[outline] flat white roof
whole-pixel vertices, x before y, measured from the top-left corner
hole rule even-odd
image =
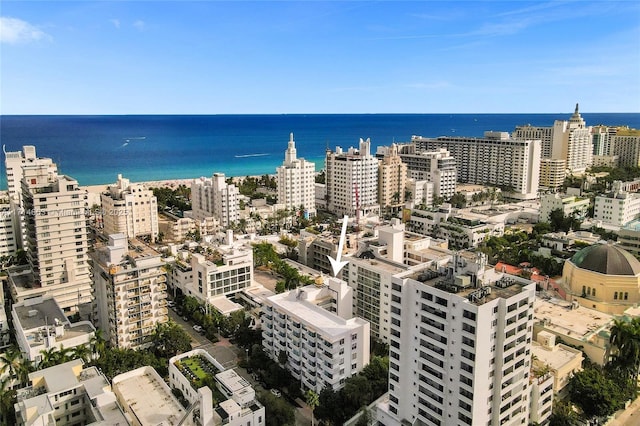
[[[541,363],[548,365],[551,369],[558,370],[576,358],[581,358],[582,356],[581,351],[576,350],[561,344],[556,345],[552,348],[548,348],[543,346],[537,342],[533,342],[531,349],[533,353]]]
[[[132,412],[142,425],[177,426],[185,415],[185,410],[181,405],[166,388],[165,384],[158,381],[155,376],[145,369],[147,368],[143,368],[138,370],[138,374],[124,373],[129,377],[124,377],[120,380],[114,381],[112,385],[115,391],[121,395],[127,408],[124,410]],[[193,424],[190,419],[186,419],[183,425],[189,425]]]
[[[232,301],[225,296],[221,296],[212,298],[208,301],[216,310],[225,315],[227,315],[233,312],[243,309],[243,306],[237,303]]]
[[[346,320],[333,313],[326,310],[308,301],[297,298],[297,291],[304,291],[305,286],[302,288],[279,294],[271,297],[267,299],[274,308],[278,310],[285,311],[288,315],[296,317],[299,322],[310,327],[326,336],[336,337],[359,328],[368,322],[359,318],[354,318]]]
[[[571,310],[571,303],[566,301],[554,298],[547,300],[536,298],[534,302],[534,315],[536,319],[545,322],[545,328],[578,339],[587,339],[593,333],[597,332],[610,323],[614,319],[612,315],[580,306]]]
[[[248,382],[233,369],[229,369],[215,375],[216,379],[226,388],[233,393],[237,392],[247,387],[250,387],[250,383]]]

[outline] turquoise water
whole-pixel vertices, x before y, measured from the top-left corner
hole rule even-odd
[[[140,181],[208,176],[215,172],[222,172],[230,176],[273,174],[283,160],[290,132],[294,132],[298,156],[314,162],[319,171],[323,166],[325,149],[329,148],[357,146],[360,138],[371,138],[373,152],[377,146],[409,141],[412,135],[434,137],[447,135],[466,136],[482,136],[485,130],[512,132],[516,125],[529,124],[550,127],[556,119],[567,120],[571,112],[557,114],[403,114],[311,115],[117,116],[0,116],[0,141],[7,151],[20,150],[23,145],[35,145],[39,156],[50,157],[57,163],[60,171],[77,179],[82,186],[115,182],[118,173],[134,181]],[[587,124],[626,125],[640,129],[640,114],[583,114]],[[4,168],[0,177],[0,188],[7,188]]]

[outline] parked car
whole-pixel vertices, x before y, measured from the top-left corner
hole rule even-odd
[[[281,397],[281,392],[279,390],[275,389],[271,389],[270,391],[273,395],[277,397]]]
[[[203,331],[203,329],[199,324],[198,326],[197,324],[193,326],[193,329],[197,332],[199,333]]]

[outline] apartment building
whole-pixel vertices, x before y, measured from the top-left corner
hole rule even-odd
[[[528,140],[512,139],[507,132],[495,132],[487,131],[483,138],[453,137],[426,138],[419,136],[412,136],[411,142],[415,144],[416,152],[432,151],[444,148],[455,158],[457,169],[457,182],[491,185],[502,187],[508,190],[509,196],[518,199],[532,199],[537,198],[540,170],[540,140]]]
[[[616,133],[618,127],[599,125],[592,127],[592,133],[593,153],[594,157],[597,156],[609,156],[613,154],[612,145],[612,138]]]
[[[540,178],[539,183],[541,188],[546,188],[552,190],[557,190],[563,186],[566,175],[566,161],[562,159],[543,158],[541,159]]]
[[[157,198],[153,195],[153,191],[140,184],[130,183],[129,179],[123,178],[121,174],[118,174],[116,183],[107,187],[106,191],[101,194],[101,198],[103,225],[103,234],[108,235],[122,233],[128,238],[148,237],[153,243],[159,234],[158,224],[158,217]]]
[[[418,424],[517,425],[526,424],[529,420],[531,341],[535,284],[530,281],[499,273],[485,266],[483,259],[472,258],[461,252],[444,268],[435,268],[429,273],[421,272],[409,277],[393,278],[391,292],[391,326],[389,392],[388,400],[378,404],[377,420],[385,425]]]
[[[595,197],[594,210],[593,219],[612,226],[623,227],[639,217],[640,217],[640,196],[635,193],[630,193],[622,191],[614,191],[607,194]]]
[[[327,209],[339,216],[347,215],[353,217],[360,215],[378,215],[380,211],[378,200],[378,160],[370,153],[371,141],[360,139],[359,150],[352,147],[344,153],[341,147],[337,147],[335,153],[327,149],[325,163],[326,173]]]
[[[335,278],[319,279],[315,286],[307,286],[269,297],[264,300],[262,321],[263,349],[271,359],[278,360],[281,350],[288,356],[285,367],[301,384],[303,390],[313,390],[318,393],[327,387],[337,390],[343,386],[346,379],[357,373],[369,363],[370,328],[368,322],[359,318],[352,318],[352,291],[346,283]]]
[[[514,139],[525,140],[541,140],[541,158],[552,158],[553,136],[553,127],[549,126],[546,127],[542,126],[533,126],[529,124],[517,126],[510,136]]]
[[[84,318],[88,318],[91,314],[92,299],[90,270],[88,259],[88,238],[86,216],[86,191],[79,188],[77,181],[70,177],[57,174],[56,168],[47,164],[41,165],[36,162],[22,165],[22,199],[24,210],[25,239],[23,247],[27,255],[28,267],[19,266],[8,269],[14,302],[21,301],[31,297],[46,295],[53,296],[67,315],[78,313]]]
[[[593,145],[591,133],[591,127],[586,125],[584,120],[579,113],[579,105],[576,104],[575,111],[568,121],[556,120],[553,126],[553,135],[552,158],[557,159],[565,160],[568,172],[577,173],[583,172],[592,164],[593,150]]]
[[[409,191],[411,195],[409,197],[415,207],[420,205],[429,206],[433,205],[434,201],[435,191],[434,187],[434,183],[422,180],[417,180],[408,178],[406,184],[407,191]]]
[[[101,373],[97,367],[84,367],[82,360],[78,359],[30,373],[29,377],[30,385],[17,391],[17,403],[15,404],[16,422],[17,426],[36,425],[125,425],[131,424],[118,403],[107,378]]]
[[[393,144],[389,150],[379,161],[378,181],[378,201],[381,208],[393,211],[399,211],[407,200],[405,198],[407,174],[407,167],[398,154],[397,145]]]
[[[539,220],[542,222],[550,222],[550,214],[555,210],[561,210],[565,218],[575,214],[577,218],[582,219],[586,216],[590,203],[590,199],[563,194],[556,193],[554,194],[546,194],[540,198],[540,216]]]
[[[211,179],[202,177],[193,181],[191,187],[191,195],[193,218],[197,220],[202,220],[211,217],[216,218],[222,228],[228,228],[239,219],[239,190],[234,184],[227,184],[224,173],[214,173]]]
[[[17,220],[19,223],[19,217],[15,218],[17,214],[11,204],[8,196],[4,197],[0,196],[0,258],[6,256],[10,256],[16,253],[18,246],[19,237],[17,237],[14,229],[21,229],[18,227],[14,227]]]
[[[170,287],[175,290],[179,289],[184,295],[197,298],[200,302],[215,306],[217,300],[221,300],[227,297],[231,297],[252,285],[253,273],[253,250],[249,247],[226,247],[220,246],[214,250],[204,248],[200,253],[192,252],[180,252],[171,264],[169,275]]]
[[[83,345],[88,345],[95,334],[95,327],[88,321],[70,322],[54,299],[50,297],[36,297],[13,305],[11,311],[16,341],[22,353],[37,366],[42,360],[42,351],[51,350],[71,349]]]
[[[615,135],[611,135],[611,145],[612,155],[618,156],[618,165],[622,167],[640,167],[640,130],[630,129],[627,127],[620,127],[616,129]]]
[[[128,240],[124,234],[109,235],[109,243],[105,246],[98,246],[91,256],[93,271],[93,285],[96,296],[96,308],[99,327],[104,333],[104,338],[116,347],[137,349],[144,348],[149,344],[148,339],[153,333],[157,324],[168,322],[166,274],[161,254],[135,239]]]
[[[297,211],[302,205],[307,215],[315,216],[315,163],[308,161],[303,158],[298,158],[293,133],[291,133],[283,164],[276,169],[276,174],[278,194],[278,203],[283,205],[285,209]]]
[[[425,151],[417,150],[415,144],[399,144],[397,147],[398,154],[402,160],[407,166],[407,174],[408,178],[419,182],[424,181],[429,182],[433,184],[434,195],[448,199],[456,193],[457,167],[456,159],[444,148],[437,149],[430,151]],[[389,151],[390,147],[378,147],[376,155],[379,159]],[[416,202],[419,203],[422,197],[418,197]]]
[[[43,158],[37,157],[35,146],[23,146],[22,151],[7,152],[3,150],[5,157],[5,166],[8,192],[10,208],[13,214],[13,225],[17,243],[20,248],[24,248],[26,237],[26,233],[23,202],[22,197],[22,179],[24,175],[23,168],[26,165],[41,170],[41,173],[54,175],[57,174],[57,165],[49,158]]]

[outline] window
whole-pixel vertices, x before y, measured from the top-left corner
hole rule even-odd
[[[614,300],[616,300],[618,299],[618,292],[614,292],[614,298],[613,296]]]

